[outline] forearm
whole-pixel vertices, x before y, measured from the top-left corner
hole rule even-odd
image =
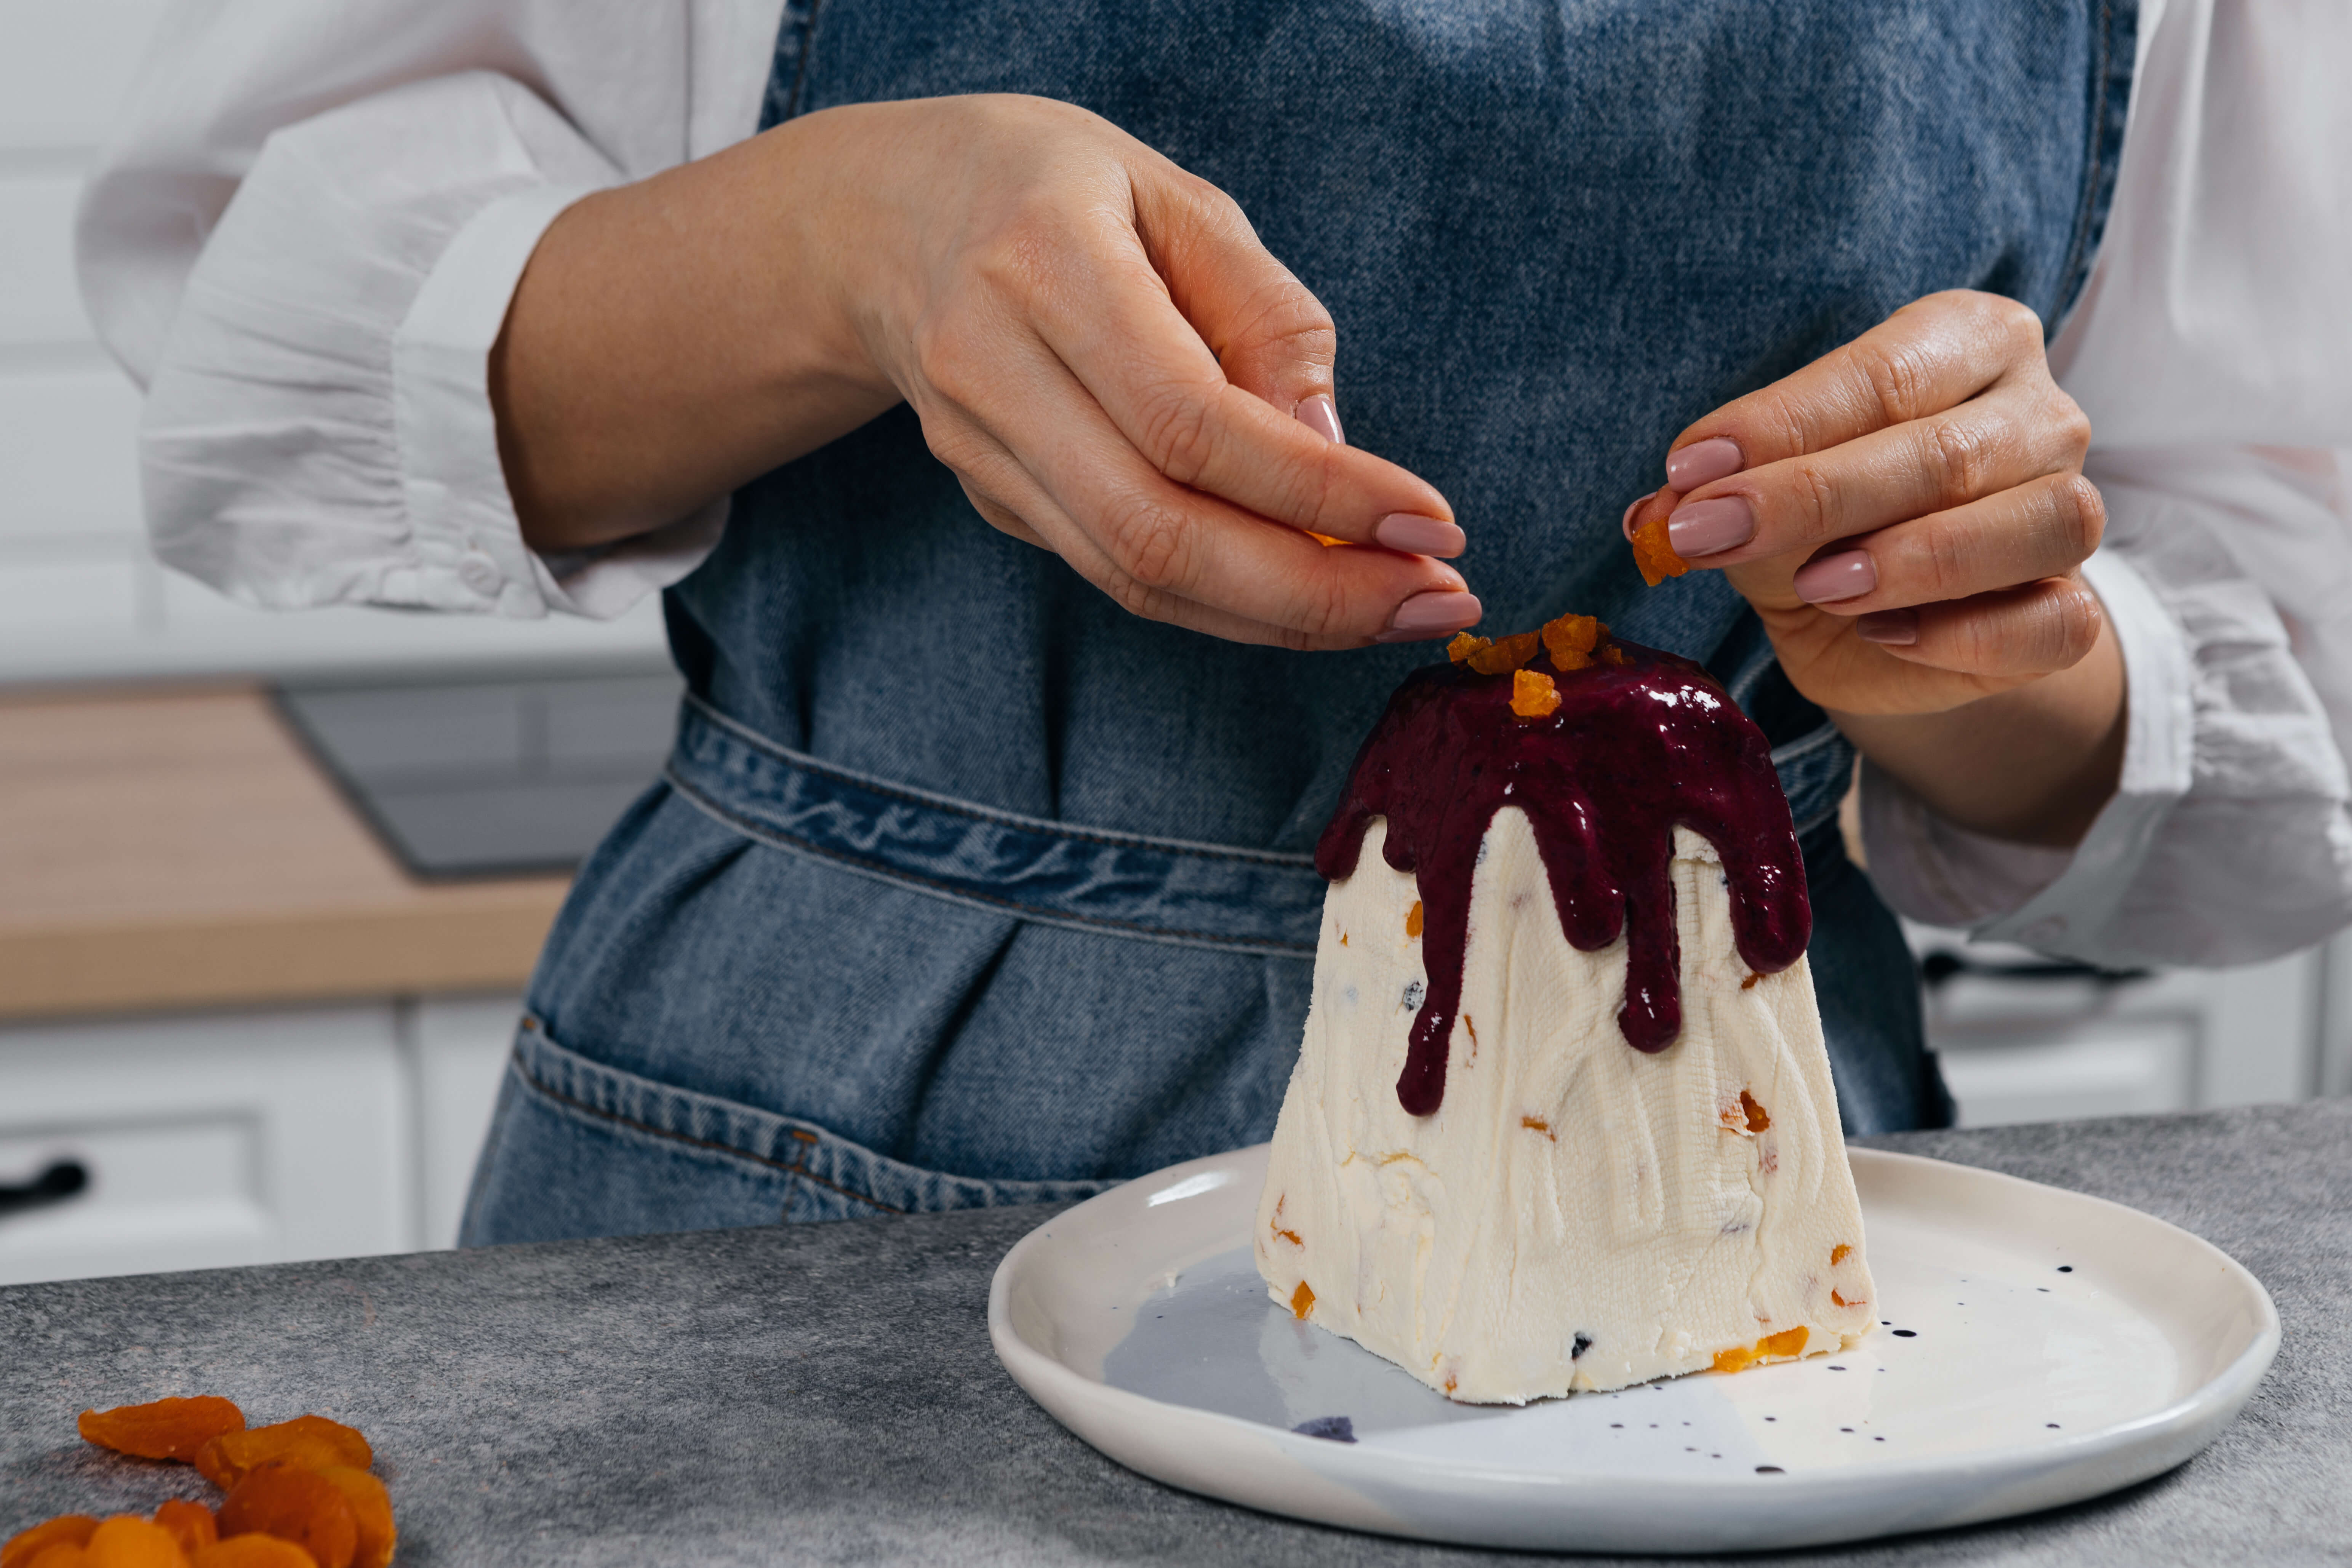
[[[590,547],[656,528],[866,422],[898,400],[895,388],[870,367],[824,284],[824,240],[804,218],[829,163],[835,128],[818,114],[702,160],[580,201],[548,228],[524,273],[489,363],[489,385],[502,465],[528,543],[541,552]]]
[[[2071,668],[2005,692],[1937,714],[1830,715],[1856,747],[1946,820],[1981,835],[2064,848],[2078,844],[2117,785],[2126,742],[2126,675],[2118,643],[2111,626],[2103,624],[2091,653]]]

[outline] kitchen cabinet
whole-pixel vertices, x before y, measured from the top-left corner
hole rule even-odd
[[[0,1029],[0,1187],[25,1185],[62,1163],[86,1173],[81,1190],[0,1215],[0,1284],[450,1247],[520,1004],[506,996],[230,1013],[176,1018],[65,1023]]]

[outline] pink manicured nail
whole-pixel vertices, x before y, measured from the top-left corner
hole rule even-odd
[[[1294,417],[1316,431],[1332,444],[1344,444],[1344,434],[1337,413],[1335,400],[1328,395],[1318,395],[1297,403],[1294,408]]]
[[[1856,633],[1864,640],[1881,645],[1911,646],[1918,640],[1919,617],[1916,610],[1905,608],[1874,612],[1859,616],[1855,623]]]
[[[1791,586],[1800,598],[1809,603],[1822,604],[1850,599],[1870,593],[1876,586],[1877,577],[1874,559],[1864,551],[1849,551],[1812,561],[1794,574]]]
[[[1685,558],[1701,557],[1735,548],[1750,541],[1756,530],[1752,510],[1744,496],[1725,496],[1685,504],[1669,515],[1668,540],[1676,553]]]
[[[1385,515],[1376,526],[1373,536],[1381,545],[1402,552],[1446,557],[1459,555],[1466,545],[1466,535],[1455,523],[1422,515],[1399,513]]]
[[[1668,488],[1685,492],[1742,470],[1745,460],[1738,445],[1728,438],[1716,437],[1671,452],[1664,462]]]
[[[1416,595],[1403,601],[1393,614],[1389,628],[1377,636],[1375,640],[1383,643],[1424,639],[1455,632],[1475,624],[1483,616],[1483,605],[1475,596],[1465,592],[1430,591]]]
[[[1629,542],[1633,536],[1634,516],[1656,492],[1653,492],[1636,498],[1625,510],[1621,523],[1621,529]]]

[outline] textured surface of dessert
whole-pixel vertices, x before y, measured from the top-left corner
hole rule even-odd
[[[1255,1240],[1270,1294],[1319,1326],[1349,1337],[1459,1401],[1510,1403],[1840,1349],[1870,1331],[1874,1289],[1807,964],[1758,978],[1737,952],[1721,858],[1705,837],[1677,829],[1671,872],[1684,1012],[1681,1037],[1655,1055],[1629,1048],[1615,1022],[1625,991],[1625,942],[1581,952],[1566,940],[1528,817],[1508,805],[1491,819],[1475,877],[1462,1003],[1450,1042],[1444,1103],[1427,1117],[1406,1113],[1395,1090],[1425,984],[1415,879],[1386,863],[1376,820],[1352,874],[1331,886],[1320,935],[1312,1009],[1276,1131]]]

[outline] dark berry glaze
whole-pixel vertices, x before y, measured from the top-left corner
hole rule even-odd
[[[1408,1114],[1430,1115],[1443,1101],[1450,1039],[1460,1004],[1474,873],[1488,823],[1503,805],[1517,805],[1530,820],[1566,939],[1579,950],[1598,951],[1628,932],[1625,1002],[1617,1020],[1627,1043],[1647,1053],[1664,1049],[1681,1032],[1678,940],[1670,873],[1675,827],[1689,827],[1717,847],[1727,879],[1737,951],[1757,973],[1779,973],[1804,953],[1811,924],[1803,868],[1789,810],[1763,734],[1698,665],[1660,651],[1612,640],[1625,660],[1560,673],[1541,655],[1526,668],[1553,678],[1561,701],[1549,717],[1524,721],[1512,710],[1513,676],[1483,676],[1458,663],[1415,671],[1399,689],[1357,758],[1346,795],[1317,845],[1317,869],[1330,881],[1352,873],[1371,819],[1387,818],[1383,858],[1397,870],[1415,875],[1423,905],[1426,992],[1415,1018],[1398,1097]]]

